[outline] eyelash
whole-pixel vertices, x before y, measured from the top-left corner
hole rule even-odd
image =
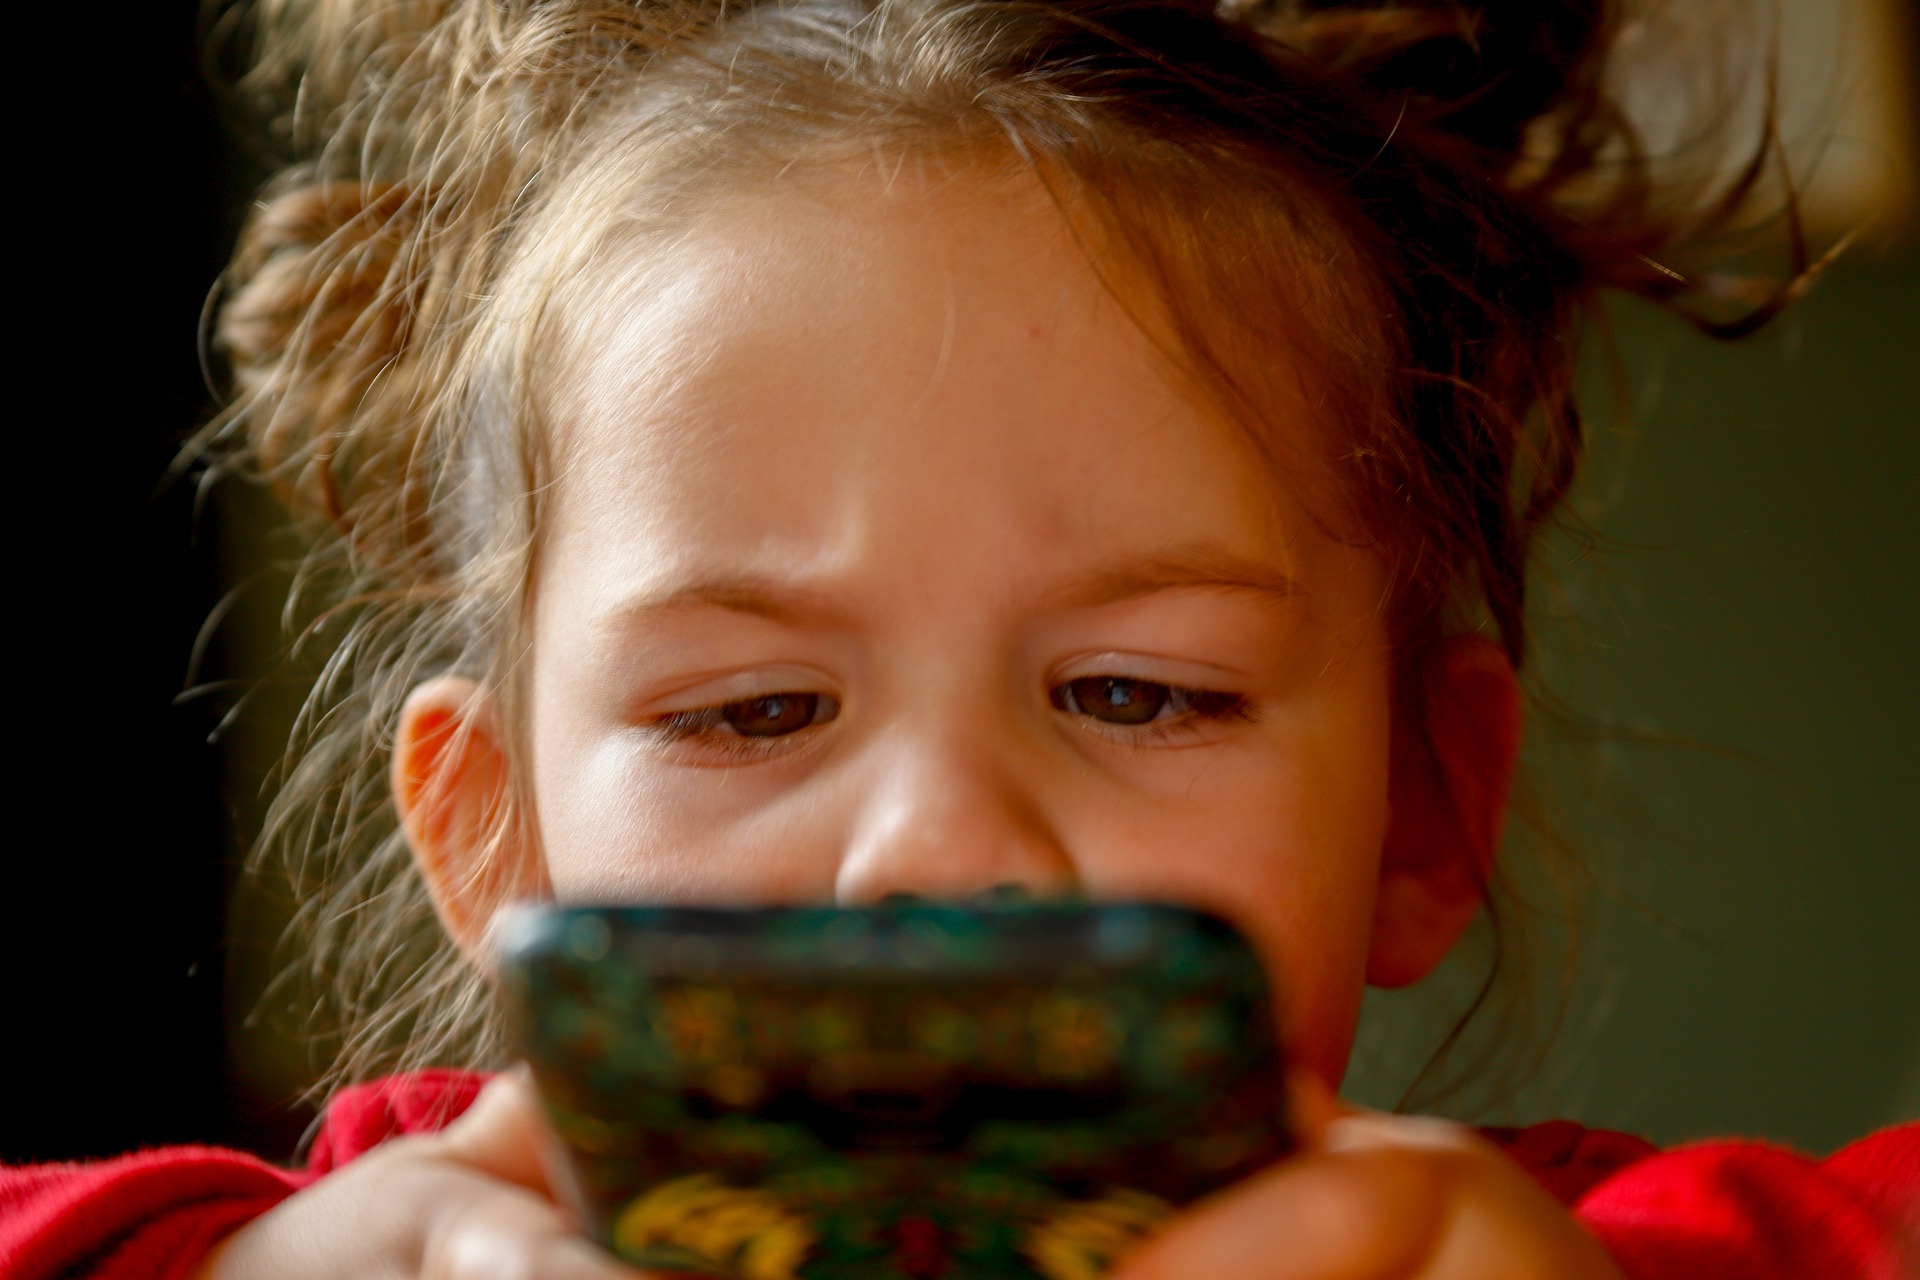
[[[780,690],[751,698],[670,713],[652,720],[647,727],[672,743],[695,742],[730,759],[744,762],[760,759],[791,748],[809,729],[838,717],[839,701],[828,696],[791,690]],[[722,730],[727,712],[732,708],[767,702],[776,698],[810,698],[816,699],[815,714],[805,726],[785,734],[756,736]],[[831,709],[823,719],[818,713],[818,703],[825,703]]]
[[[1096,676],[1064,682],[1050,691],[1050,702],[1057,709],[1083,720],[1088,730],[1127,747],[1140,747],[1198,738],[1203,725],[1252,721],[1256,718],[1251,703],[1241,694],[1201,689],[1144,679],[1115,676]],[[1174,715],[1164,720],[1157,718],[1131,725],[1101,720],[1078,705],[1080,696],[1073,686],[1098,682],[1122,684],[1161,691],[1177,708]]]
[[[1193,688],[1137,678],[1108,676],[1079,678],[1061,683],[1048,692],[1051,706],[1085,722],[1088,730],[1122,746],[1143,747],[1198,737],[1201,725],[1252,721],[1255,717],[1250,701],[1238,694]],[[747,699],[669,713],[648,722],[646,728],[671,743],[694,743],[738,763],[760,760],[793,748],[811,729],[838,717],[839,702],[825,695],[783,690]],[[1174,716],[1127,725],[1099,719],[1079,705],[1081,695],[1074,686],[1100,681],[1160,691],[1178,708]],[[826,716],[815,714],[806,725],[786,734],[754,735],[723,731],[728,710],[780,697],[818,699],[830,708]]]

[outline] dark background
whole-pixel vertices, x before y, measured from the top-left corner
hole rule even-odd
[[[1541,668],[1602,734],[1534,736],[1533,768],[1560,788],[1597,882],[1572,1019],[1544,1070],[1506,1109],[1525,1119],[1560,1113],[1674,1139],[1712,1132],[1759,1133],[1821,1149],[1920,1108],[1920,616],[1920,265],[1909,241],[1861,247],[1782,323],[1743,348],[1715,348],[1663,318],[1625,307],[1618,315],[1634,425],[1601,424],[1582,508],[1603,535],[1596,554],[1574,541],[1553,544]],[[242,688],[274,671],[270,573],[209,644],[202,677],[232,683],[179,706],[195,638],[231,583],[266,573],[275,534],[260,496],[233,484],[202,505],[192,483],[165,479],[179,445],[212,408],[195,353],[196,322],[259,172],[228,139],[199,70],[193,2],[123,5],[105,34],[64,29],[27,36],[23,48],[48,50],[49,91],[32,105],[16,192],[16,527],[15,836],[0,890],[8,1086],[0,1105],[0,1159],[98,1156],[152,1143],[211,1141],[286,1157],[302,1129],[303,1053],[270,1027],[228,1035],[255,1002],[279,914],[271,890],[233,888],[293,686],[271,679],[218,748],[207,739]],[[1428,1018],[1418,996],[1374,1000],[1353,1083],[1362,1098],[1391,1102]]]
[[[7,1091],[0,1101],[0,1159],[17,1160],[106,1154],[150,1143],[215,1140],[285,1154],[300,1126],[232,1079],[226,1065],[224,914],[246,820],[206,739],[226,705],[217,697],[178,707],[196,634],[223,594],[217,512],[198,511],[193,484],[166,479],[176,451],[213,405],[196,356],[196,323],[255,180],[248,161],[227,142],[199,64],[195,3],[134,3],[18,35],[40,79],[15,106],[25,153],[11,179],[16,463],[15,571],[24,588],[15,603],[11,791],[19,817],[0,892]],[[235,663],[216,634],[209,669],[231,673]]]

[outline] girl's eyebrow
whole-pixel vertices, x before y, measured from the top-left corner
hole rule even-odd
[[[747,573],[703,579],[623,602],[607,615],[607,623],[619,629],[661,616],[711,608],[755,616],[786,624],[842,624],[852,620],[852,612],[838,596],[820,589],[796,585],[765,575]]]
[[[1304,594],[1298,580],[1271,564],[1239,554],[1216,542],[1194,542],[1142,557],[1124,559],[1057,581],[1039,593],[1041,598],[1062,609],[1098,607],[1168,590],[1197,589],[1252,593],[1277,604]],[[755,616],[786,625],[845,626],[856,614],[840,594],[760,574],[745,573],[705,578],[623,602],[606,616],[607,624],[620,630],[658,617],[709,608]]]
[[[1213,541],[1187,543],[1143,558],[1119,561],[1095,571],[1054,595],[1066,607],[1094,607],[1173,589],[1207,589],[1256,593],[1276,603],[1305,594],[1299,581],[1273,564],[1243,555]]]

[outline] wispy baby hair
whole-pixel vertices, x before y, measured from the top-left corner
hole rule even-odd
[[[1299,0],[299,0],[265,0],[242,12],[257,49],[246,88],[268,104],[291,159],[245,225],[217,322],[237,394],[208,435],[217,455],[266,477],[314,541],[300,583],[330,657],[308,705],[259,849],[291,867],[301,904],[297,924],[340,1035],[334,1078],[432,1061],[483,1064],[499,1051],[484,986],[441,936],[394,819],[383,769],[400,703],[418,680],[447,670],[471,675],[498,694],[512,741],[544,496],[552,479],[541,379],[560,357],[553,318],[615,237],[667,239],[725,195],[791,167],[882,155],[950,158],[1040,178],[1123,300],[1153,316],[1179,366],[1280,465],[1307,465],[1261,418],[1280,347],[1312,371],[1327,430],[1313,446],[1327,514],[1377,544],[1393,574],[1392,623],[1405,669],[1448,630],[1480,625],[1523,660],[1527,550],[1566,493],[1582,450],[1571,384],[1577,319],[1605,286],[1688,306],[1690,285],[1660,260],[1734,214],[1759,168],[1715,201],[1659,205],[1634,135],[1607,93],[1606,60],[1620,21],[1604,0],[1333,4]]]

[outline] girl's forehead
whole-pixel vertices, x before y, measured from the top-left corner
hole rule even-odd
[[[792,173],[719,203],[671,244],[640,244],[612,257],[566,314],[549,402],[558,477],[546,547],[556,557],[584,551],[623,581],[677,561],[865,557],[952,565],[955,538],[1006,572],[1165,546],[1209,545],[1250,561],[1294,565],[1310,522],[1281,474],[1192,390],[1166,347],[1116,295],[1037,180],[909,168]],[[1279,431],[1311,431],[1305,400],[1274,406]]]
[[[1076,358],[1063,372],[1093,364],[1115,365],[1144,381],[1170,374],[1153,342],[1118,307],[1039,183],[1000,171],[920,165],[892,167],[840,165],[785,171],[711,199],[669,231],[640,231],[612,244],[562,311],[560,397],[601,396],[614,385],[645,399],[687,389],[689,378],[719,362],[744,361],[726,382],[775,360],[766,377],[846,392],[848,381],[879,391],[918,376],[928,396],[952,388],[950,364],[992,346],[1049,350]]]

